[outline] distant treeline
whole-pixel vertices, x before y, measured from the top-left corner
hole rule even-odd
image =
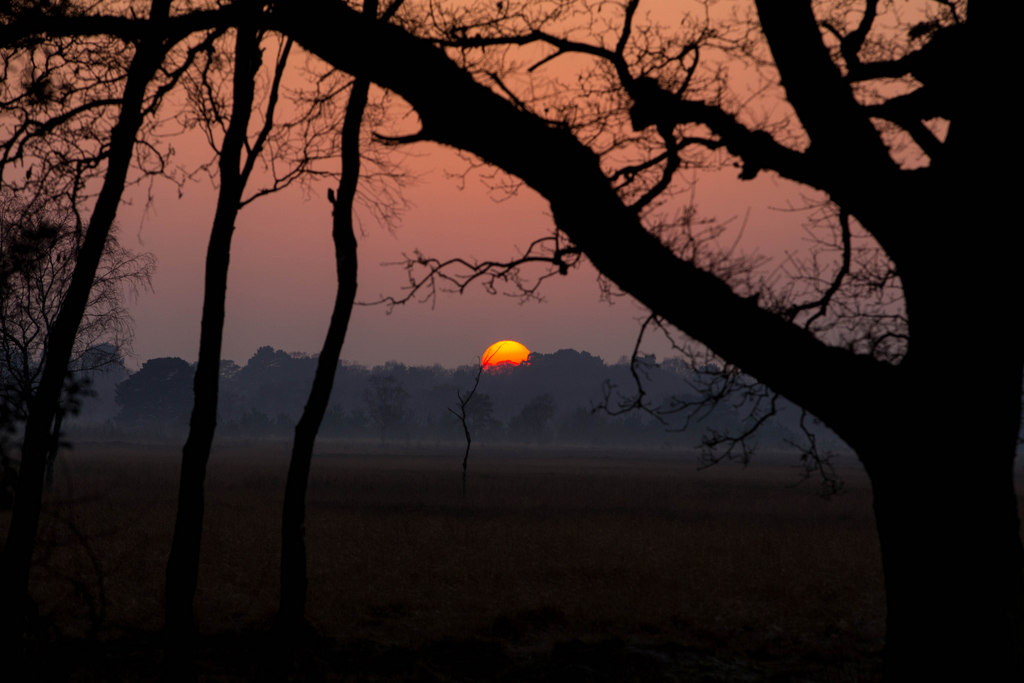
[[[478,389],[468,406],[468,423],[475,441],[612,445],[646,444],[677,448],[696,448],[705,434],[740,434],[764,412],[751,414],[753,403],[736,395],[699,406],[716,368],[693,369],[678,361],[644,362],[640,373],[647,406],[663,407],[695,406],[666,414],[660,419],[642,410],[621,410],[637,393],[637,383],[626,360],[610,365],[585,351],[561,350],[551,354],[533,354],[527,364],[483,372]],[[462,426],[451,410],[473,386],[478,368],[417,367],[394,362],[372,368],[343,362],[336,373],[334,392],[320,434],[330,438],[374,439],[423,443],[462,440]],[[185,434],[191,410],[194,365],[178,357],[149,359],[137,372],[128,373],[122,364],[91,377],[92,394],[70,427],[75,433],[116,438],[172,438]],[[316,356],[286,352],[264,345],[242,366],[228,359],[221,364],[218,434],[225,437],[290,437],[305,402],[316,365]],[[777,415],[765,423],[751,440],[764,448],[792,450],[801,437],[799,411],[780,399],[776,406]]]

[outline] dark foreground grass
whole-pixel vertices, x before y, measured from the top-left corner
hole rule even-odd
[[[798,476],[791,467],[767,464],[696,471],[694,457],[621,453],[474,451],[467,497],[461,496],[460,452],[346,452],[327,448],[315,460],[309,496],[309,619],[314,631],[293,654],[290,670],[295,680],[555,681],[758,680],[859,681],[877,678],[883,632],[883,587],[867,484],[856,468],[844,473],[848,491],[827,501],[811,485],[793,488]],[[41,612],[33,647],[55,678],[79,680],[145,680],[158,678],[164,566],[170,543],[178,476],[177,448],[90,444],[63,456],[56,483],[49,494],[31,588]],[[200,676],[207,680],[250,680],[275,677],[266,654],[277,650],[267,633],[276,606],[279,519],[288,450],[287,446],[220,446],[211,458],[197,615],[201,635]],[[5,533],[9,512],[0,517],[0,531]]]

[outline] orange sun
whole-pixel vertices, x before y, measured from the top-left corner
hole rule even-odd
[[[510,340],[503,340],[494,343],[487,348],[482,357],[482,364],[485,370],[489,370],[500,367],[517,366],[527,361],[530,354],[529,350],[521,343]]]

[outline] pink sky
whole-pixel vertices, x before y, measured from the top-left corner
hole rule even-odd
[[[587,351],[612,362],[631,352],[643,310],[630,300],[619,299],[613,306],[600,301],[595,271],[587,266],[545,283],[544,302],[521,303],[510,297],[488,295],[477,286],[464,295],[442,295],[433,309],[428,304],[410,303],[388,314],[383,307],[356,307],[342,357],[368,366],[396,360],[409,364],[454,366],[474,362],[488,345],[499,339],[518,339],[534,352],[549,353],[565,347]],[[223,356],[243,364],[259,346],[270,345],[287,351],[318,352],[326,326],[335,288],[326,181],[310,196],[298,189],[259,200],[240,215],[233,245]],[[551,228],[546,203],[529,189],[502,203],[492,201],[484,184],[472,176],[462,190],[440,168],[459,169],[459,161],[443,148],[423,145],[417,164],[432,171],[404,192],[412,205],[393,234],[367,221],[360,242],[359,302],[399,293],[405,279],[401,268],[384,266],[416,248],[436,257],[506,258]],[[209,182],[189,184],[182,200],[170,186],[159,188],[154,205],[143,218],[139,201],[121,210],[121,238],[126,245],[154,253],[159,259],[152,292],[143,292],[132,306],[136,329],[132,367],[152,357],[179,356],[193,362],[197,356],[205,248],[216,197]],[[698,185],[697,202],[701,213],[739,225],[750,210],[744,246],[779,255],[801,235],[797,217],[774,210],[796,195],[767,176],[741,184],[731,171],[704,174]]]
[[[498,339],[517,339],[535,352],[550,353],[563,348],[583,349],[612,363],[631,352],[644,310],[622,297],[613,305],[600,301],[595,270],[586,266],[544,284],[544,302],[521,303],[513,298],[487,295],[481,288],[439,298],[435,307],[412,302],[388,314],[384,307],[356,307],[342,355],[345,360],[371,365],[396,360],[409,364],[454,366],[477,361],[485,348]],[[259,346],[269,345],[288,351],[318,353],[334,296],[335,281],[327,190],[332,184],[325,181],[310,192],[295,189],[257,201],[240,214],[233,244],[223,356],[243,364]],[[462,190],[443,171],[464,171],[465,163],[449,150],[424,143],[415,146],[415,170],[423,178],[403,191],[411,205],[393,234],[366,220],[360,242],[359,302],[400,294],[405,275],[401,268],[382,266],[418,249],[437,258],[507,259],[552,229],[545,202],[527,188],[508,201],[495,203],[477,174],[470,177]],[[197,357],[205,253],[216,193],[208,180],[189,184],[182,200],[171,185],[157,186],[154,206],[144,217],[139,199],[120,212],[121,240],[129,247],[153,252],[158,260],[153,292],[143,292],[132,307],[137,329],[131,367],[153,357],[179,356],[191,361]],[[701,216],[730,222],[737,229],[748,215],[741,248],[775,256],[775,263],[802,240],[801,216],[774,210],[801,201],[798,189],[763,173],[754,181],[740,182],[733,169],[700,173],[695,199]],[[210,158],[206,143],[197,135],[174,142],[185,164]],[[659,20],[678,23],[682,8],[652,4],[654,9],[670,13]],[[392,134],[416,130],[414,117],[399,117]],[[556,78],[560,70],[579,67],[570,59],[545,65]],[[750,75],[733,68],[731,81],[741,89],[749,86]],[[661,354],[669,349],[652,344],[650,350]]]

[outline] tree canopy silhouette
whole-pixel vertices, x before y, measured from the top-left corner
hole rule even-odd
[[[75,265],[60,308],[49,331],[38,385],[27,412],[18,483],[9,530],[0,560],[0,607],[7,617],[0,624],[0,634],[6,639],[19,633],[29,601],[28,580],[39,521],[46,460],[75,343],[132,165],[162,159],[157,147],[149,147],[155,154],[136,157],[136,139],[175,77],[159,70],[175,40],[148,31],[169,15],[169,0],[154,0],[151,17],[143,22],[148,40],[137,39],[128,63],[114,41],[72,39],[51,44],[37,37],[0,37],[4,70],[19,69],[22,79],[4,79],[6,123],[1,173],[13,175],[13,186],[33,200],[41,196],[59,199],[77,217],[91,207],[77,251]],[[1,10],[3,19],[23,14],[33,22],[48,23],[50,10],[67,19],[76,14],[71,6],[6,6]],[[95,71],[84,81],[97,88],[79,88],[72,75],[94,61]],[[14,172],[12,161],[30,161],[31,168],[22,174]],[[90,196],[88,180],[99,181],[99,192]],[[94,170],[99,166],[105,167],[100,180]],[[103,142],[98,148],[91,144],[98,136]],[[38,163],[41,173],[31,171]]]
[[[654,314],[814,414],[854,448],[871,477],[888,594],[887,665],[894,675],[924,669],[1020,668],[1024,638],[1024,567],[1012,473],[1019,425],[1024,344],[1012,313],[1023,294],[1014,263],[1021,240],[1015,231],[1001,231],[998,244],[962,235],[972,225],[999,225],[1007,219],[1008,184],[986,139],[993,121],[982,105],[988,92],[970,77],[1000,59],[997,16],[968,14],[965,3],[925,4],[913,25],[901,24],[895,10],[871,1],[859,5],[755,2],[756,14],[720,29],[699,4],[677,28],[638,20],[638,1],[617,6],[615,18],[600,18],[605,3],[516,4],[421,18],[420,31],[368,26],[339,2],[272,7],[271,23],[338,68],[357,71],[404,96],[419,113],[421,128],[407,139],[428,139],[465,150],[521,180],[549,200],[558,231],[614,284],[650,308]],[[846,261],[866,256],[843,237],[833,269],[782,287],[744,277],[750,273],[696,242],[657,207],[682,180],[681,168],[707,160],[707,153],[727,153],[747,179],[766,172],[817,190],[831,203],[840,232],[871,243],[870,257],[857,262],[858,277],[846,278]],[[782,113],[774,118],[741,105],[715,52],[765,74],[766,97]],[[539,98],[528,76],[556,60],[573,58],[589,64],[576,83]],[[949,378],[948,367],[956,359],[983,359],[993,372]],[[345,29],[326,31],[301,21],[301,13],[316,5],[316,14]],[[522,54],[524,85],[515,88],[507,66]],[[896,287],[898,302],[863,300],[863,295]],[[943,398],[951,383],[974,402],[953,405]],[[963,186],[965,167],[985,176],[978,185]],[[563,253],[552,245],[548,255],[553,268],[563,268]],[[871,282],[878,260],[887,267]]]
[[[649,308],[652,315],[815,415],[855,450],[871,479],[887,589],[887,668],[895,677],[1020,672],[1024,658],[1024,561],[1012,472],[1020,424],[1024,337],[1016,318],[1024,296],[1019,270],[1022,237],[1009,224],[1010,181],[992,131],[1013,131],[1012,108],[997,103],[1000,87],[981,76],[1009,61],[1011,20],[988,5],[964,2],[755,2],[728,9],[698,1],[655,17],[640,0],[471,3],[406,2],[391,23],[375,22],[342,0],[263,2],[257,24],[286,36],[333,68],[370,80],[404,98],[417,113],[419,128],[389,139],[394,144],[430,141],[462,150],[540,193],[550,204],[555,226],[532,246],[528,261],[562,274],[586,257],[612,285]],[[765,174],[805,187],[821,210],[821,247],[774,278],[702,234],[678,199],[689,189],[689,169],[732,164],[742,180]],[[0,43],[87,33],[138,41],[154,24],[100,5],[75,14],[15,13],[0,30]],[[168,36],[232,25],[253,5],[239,2],[203,9],[179,8],[156,29]],[[509,262],[459,260],[464,279],[507,280],[529,294]],[[955,362],[986,365],[988,372],[948,372]],[[443,261],[426,261],[426,278],[443,273]],[[950,403],[950,392],[973,400]]]
[[[21,205],[6,191],[0,198],[0,466],[6,482],[14,482],[18,470],[13,437],[26,418],[42,374],[44,354],[50,332],[61,309],[75,266],[81,233],[70,216],[62,216],[45,207]],[[137,254],[125,248],[111,235],[102,254],[82,323],[78,328],[60,401],[51,430],[51,443],[48,458],[49,475],[61,441],[63,417],[77,413],[85,393],[89,393],[91,374],[119,364],[131,345],[132,323],[124,298],[149,284],[155,260],[151,254]],[[8,487],[5,483],[0,496],[10,504]]]

